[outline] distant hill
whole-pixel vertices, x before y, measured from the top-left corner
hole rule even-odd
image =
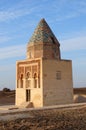
[[[0,105],[11,105],[15,104],[15,91],[14,90],[9,92],[0,91]]]
[[[75,94],[86,94],[86,88],[75,88],[73,89],[74,93]]]

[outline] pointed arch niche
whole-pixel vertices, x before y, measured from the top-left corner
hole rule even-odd
[[[37,73],[34,73],[34,78],[33,76],[34,80],[34,88],[38,88],[38,82]]]
[[[26,88],[31,88],[31,74],[32,73],[28,72],[26,74]]]
[[[23,74],[20,74],[20,86],[19,84],[20,88],[23,88],[23,83],[24,85],[23,80]]]

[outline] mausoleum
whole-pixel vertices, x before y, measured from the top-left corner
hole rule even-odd
[[[33,105],[33,107],[39,107],[64,104],[69,104],[73,103],[73,90],[72,71],[72,62],[71,60],[61,59],[60,44],[59,42],[50,28],[44,18],[39,23],[34,32],[32,36],[27,45],[27,55],[25,60],[18,61],[16,65],[16,105],[20,106],[21,105],[25,103],[29,105],[31,102]]]

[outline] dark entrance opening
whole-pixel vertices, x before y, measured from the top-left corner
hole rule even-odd
[[[30,91],[31,90],[26,90],[26,102],[30,101],[30,95],[31,97]]]

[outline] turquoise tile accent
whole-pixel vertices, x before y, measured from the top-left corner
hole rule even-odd
[[[40,42],[47,43],[55,44],[55,43],[59,45],[59,43],[52,31],[49,26],[45,20],[46,19],[42,19],[39,23],[34,32],[31,38],[30,37],[30,41],[27,43],[29,44],[33,43],[36,44]]]

